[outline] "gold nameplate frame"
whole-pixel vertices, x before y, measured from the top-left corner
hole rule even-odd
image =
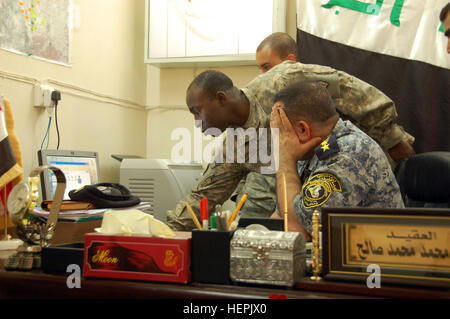
[[[409,208],[405,209],[342,208],[323,208],[321,218],[322,223],[323,253],[322,257],[323,265],[323,277],[328,280],[367,281],[368,277],[373,274],[373,267],[368,268],[369,264],[379,266],[381,283],[421,286],[450,287],[450,209]]]

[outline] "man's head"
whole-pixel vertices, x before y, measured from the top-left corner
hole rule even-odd
[[[271,69],[273,67],[287,60],[297,61],[297,44],[288,34],[280,32],[271,34],[267,37],[261,42],[257,48],[256,53],[256,62],[259,69],[264,73]]]
[[[441,10],[440,15],[440,21],[443,22],[444,28],[444,33],[445,35],[448,39],[447,47],[447,51],[450,55],[450,2]]]
[[[279,91],[274,98],[274,109],[283,108],[298,136],[301,143],[305,143],[313,137],[325,137],[330,134],[339,117],[338,113],[336,112],[335,105],[326,87],[326,83],[322,82],[298,82],[290,85]]]
[[[239,100],[240,92],[233,84],[232,80],[220,71],[209,70],[201,73],[192,81],[187,90],[186,97],[186,102],[191,113],[193,114],[196,121],[201,121],[201,126],[202,132],[211,128],[216,128],[223,132],[228,127],[236,123],[240,114],[236,109],[245,109]]]

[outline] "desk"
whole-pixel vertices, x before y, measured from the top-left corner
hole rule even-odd
[[[383,287],[379,289],[370,289],[361,284],[322,281],[317,283],[307,279],[297,284],[295,288],[288,288],[242,285],[217,285],[196,283],[178,284],[124,280],[81,277],[81,288],[68,288],[66,281],[69,274],[48,274],[36,269],[30,272],[14,271],[7,271],[0,268],[0,298],[9,299],[13,298],[28,299],[45,299],[49,298],[66,299],[78,298],[87,299],[153,299],[239,299],[266,299],[281,296],[290,299],[324,299],[332,298],[336,299],[383,298],[450,298],[450,292],[444,290],[422,289],[407,287]]]
[[[63,298],[102,299],[106,298],[117,299],[150,299],[154,298],[159,299],[253,299],[267,299],[274,295],[297,299],[340,298],[363,298],[363,296],[349,294],[307,291],[302,290],[235,285],[217,285],[194,283],[188,285],[165,283],[95,278],[81,277],[81,288],[68,288],[66,282],[68,274],[48,274],[36,270],[28,272],[14,271],[7,271],[0,269],[0,298],[19,298],[32,299]]]
[[[180,284],[153,282],[83,277],[81,279],[81,288],[68,288],[66,281],[69,274],[49,274],[39,270],[27,271],[5,271],[4,266],[4,260],[15,251],[0,252],[0,299],[11,299],[15,298],[24,299],[122,299],[234,299],[264,299],[280,297],[291,299],[350,299],[385,298],[430,299],[443,298],[450,299],[450,290],[443,290],[408,287],[384,286],[380,288],[369,289],[364,284],[341,282],[320,281],[316,282],[307,278],[296,284],[294,288],[286,288],[251,285],[217,285],[196,283]]]

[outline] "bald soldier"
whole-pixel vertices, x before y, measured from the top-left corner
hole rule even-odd
[[[344,72],[323,66],[307,65],[291,61],[285,61],[269,71],[257,77],[241,90],[235,87],[232,81],[224,74],[218,71],[210,70],[200,73],[187,88],[186,101],[190,111],[196,119],[202,121],[202,132],[206,133],[209,129],[216,128],[223,131],[229,128],[270,128],[270,112],[275,94],[288,85],[298,81],[313,82],[323,82],[327,87],[339,113],[344,120],[348,119],[378,142],[386,151],[403,139],[414,139],[395,123],[397,116],[394,103],[380,91],[368,84]],[[189,203],[199,217],[199,202],[204,197],[208,198],[211,214],[216,204],[221,204],[228,199],[242,178],[246,177],[249,172],[261,173],[261,169],[266,163],[246,161],[245,163],[233,162],[215,162],[209,164],[197,186],[184,198],[178,203],[174,210],[168,211],[167,221],[172,228],[178,230],[189,230],[196,227],[186,209],[185,202]],[[276,205],[275,190],[275,179],[273,175],[264,182],[253,183],[246,203],[243,209],[245,215],[270,216],[275,210]],[[252,153],[247,140],[246,160]],[[260,191],[254,188],[260,186]],[[228,148],[224,147],[224,154]]]
[[[276,32],[265,38],[258,46],[256,52],[256,64],[263,74],[284,61],[299,61],[298,55],[297,44],[287,33],[280,32]],[[411,146],[414,140],[409,137],[404,139],[403,139],[392,145],[387,154],[391,162],[392,167],[401,160],[412,156],[416,153]],[[444,22],[445,18],[444,12],[445,8],[442,9],[440,17],[442,22]],[[447,6],[446,14],[450,7],[450,2]],[[450,27],[450,14],[447,20]],[[450,40],[448,49],[450,51]],[[272,111],[269,109],[265,111]]]

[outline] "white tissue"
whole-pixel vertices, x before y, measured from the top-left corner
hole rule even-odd
[[[96,228],[95,230],[100,233],[111,235],[125,235],[129,236],[132,235],[147,236],[170,237],[174,237],[175,235],[173,231],[164,223],[156,219],[151,215],[145,213],[137,209],[133,210],[107,210],[104,214],[101,228]]]

